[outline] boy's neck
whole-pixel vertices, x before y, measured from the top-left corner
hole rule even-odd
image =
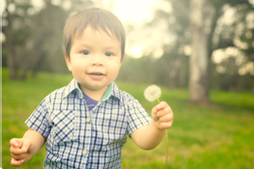
[[[101,89],[97,90],[94,90],[85,88],[84,89],[81,85],[80,88],[86,95],[92,99],[97,101],[101,100],[104,95],[105,91],[107,90],[108,86],[105,87]]]

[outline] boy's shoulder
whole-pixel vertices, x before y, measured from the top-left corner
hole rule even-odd
[[[113,81],[112,87],[112,91],[113,89],[112,95],[118,97],[120,101],[124,104],[128,104],[134,102],[135,102],[138,100],[136,99],[130,94],[125,91],[119,89],[115,83]]]
[[[73,79],[68,85],[57,89],[50,93],[46,98],[50,100],[54,99],[55,100],[61,100],[67,97],[72,93],[76,94],[77,92],[74,91],[80,90],[77,83],[75,79]],[[83,96],[78,96],[81,97]]]

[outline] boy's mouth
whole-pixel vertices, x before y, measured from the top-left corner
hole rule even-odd
[[[98,72],[93,72],[91,73],[87,73],[90,75],[96,75],[101,76],[105,74]]]
[[[105,78],[105,74],[104,74],[100,72],[92,72],[87,74],[93,79],[97,79],[98,80],[103,78],[104,76]]]

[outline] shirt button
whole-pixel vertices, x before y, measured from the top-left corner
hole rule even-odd
[[[85,148],[82,152],[83,155],[87,155],[88,153],[88,152]]]
[[[88,118],[87,116],[86,121],[88,124],[91,120],[91,118],[89,117]]]

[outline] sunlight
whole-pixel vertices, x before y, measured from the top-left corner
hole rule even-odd
[[[6,41],[6,38],[4,34],[3,33],[2,31],[1,33],[1,41],[2,43]]]
[[[1,2],[1,6],[2,14],[4,10],[6,5],[6,1],[4,0]]]
[[[35,11],[37,11],[37,12],[41,10],[44,6],[45,4],[43,0],[32,0],[31,3],[34,7]]]
[[[159,0],[138,0],[140,1],[132,0],[113,0],[113,13],[119,18],[122,23],[130,23],[136,26],[143,24],[145,22],[149,22],[153,17],[153,11],[157,7],[163,8],[166,11],[166,7],[170,8],[168,10],[172,10],[172,6],[166,6],[162,4],[160,6]],[[150,35],[151,31],[156,31],[154,30],[142,30],[143,34],[146,32],[145,35],[147,42],[155,42],[149,45],[153,45],[150,52],[155,51],[153,54],[155,58],[160,58],[164,52],[159,49],[157,50],[154,50],[159,46],[160,46],[157,42],[161,42],[162,43],[161,39],[165,40],[173,38],[167,38],[167,36],[162,35],[161,31],[168,28],[164,26],[164,28],[162,28],[153,33],[149,38],[147,35]],[[126,49],[126,53],[135,58],[141,58],[144,53],[144,48],[146,48],[142,42],[137,44]],[[35,7],[28,10],[29,14],[34,14],[41,10],[45,5],[44,0],[31,0],[31,4]],[[52,5],[58,5],[62,6],[65,10],[69,10],[72,5],[71,1],[51,0]],[[94,0],[95,5],[101,6],[99,5],[104,2],[103,8],[108,6],[111,0]],[[6,2],[2,3],[4,7]],[[137,36],[135,33],[135,40]],[[156,42],[157,45],[153,44]],[[163,43],[168,43],[167,41]],[[14,10],[16,9],[11,9]]]
[[[215,61],[213,62],[217,64],[222,62],[225,57],[226,59],[226,56],[223,50],[219,49],[217,50],[215,50],[212,55],[212,60]]]
[[[129,48],[128,47],[126,53],[132,57],[134,58],[138,58],[142,57],[143,53],[143,46],[141,45],[137,45],[133,46]]]
[[[147,20],[151,19],[152,15],[153,8],[155,4],[156,4],[158,0],[137,0],[139,1],[133,0],[127,0],[129,1],[123,0],[115,0],[114,8],[114,12],[119,18],[122,22],[129,22],[139,24],[144,21]],[[108,0],[103,0],[106,1]]]
[[[153,58],[157,59],[161,58],[164,53],[164,52],[163,48],[159,48],[155,49],[155,50],[152,54]]]

